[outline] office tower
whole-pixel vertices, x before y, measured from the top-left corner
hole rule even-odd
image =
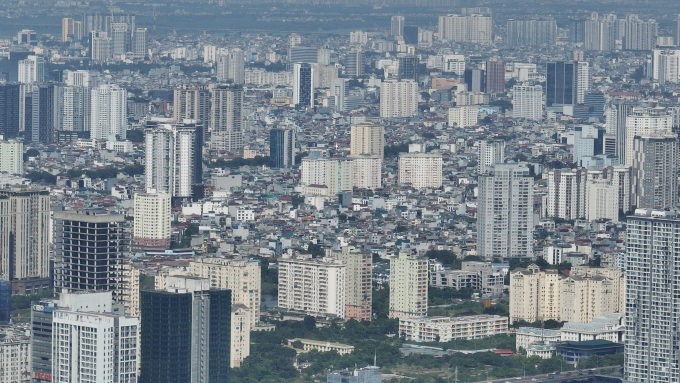
[[[428,262],[427,258],[410,255],[405,251],[400,251],[398,255],[391,258],[390,263],[390,269],[389,286],[390,290],[389,299],[389,318],[415,318],[427,316],[428,298]]]
[[[658,34],[658,24],[655,20],[651,20],[646,21],[639,19],[637,15],[627,15],[625,21],[625,36],[623,40],[623,49],[628,50],[641,50],[648,51],[653,49],[656,44],[656,37]]]
[[[42,190],[35,190],[23,188],[12,188],[10,189],[0,189],[0,256],[3,278],[11,282],[28,279],[46,279],[50,277],[49,258],[49,245],[50,207],[49,192]],[[50,285],[48,280],[46,286]]]
[[[505,163],[505,140],[480,140],[478,148],[478,174],[483,174],[492,166],[497,163]]]
[[[145,193],[134,193],[134,219],[133,242],[133,248],[143,250],[165,250],[170,248],[171,236],[171,198],[170,194],[154,192],[152,188]]]
[[[465,56],[463,55],[442,55],[442,71],[447,72],[452,72],[458,76],[463,76],[465,72],[466,67]]]
[[[546,211],[546,216],[571,220],[583,218],[585,215],[585,208],[587,172],[585,169],[553,169],[548,174],[548,192],[546,200],[547,204]]]
[[[55,116],[55,98],[57,94],[58,85],[53,83],[44,83],[32,86],[30,106],[27,99],[26,103],[26,109],[31,108],[31,140],[36,143],[49,144],[54,142]]]
[[[316,63],[318,59],[318,49],[314,47],[306,47],[297,46],[293,47],[290,47],[288,51],[288,61],[291,63]]]
[[[23,175],[23,163],[24,145],[22,141],[12,140],[7,140],[3,141],[0,141],[0,173],[7,173],[11,175]]]
[[[103,140],[111,140],[111,136],[119,140],[125,140],[127,128],[127,90],[116,85],[105,84],[91,89],[91,116],[90,114],[91,132],[90,137],[94,139]]]
[[[464,73],[464,80],[467,85],[467,90],[471,92],[486,92],[486,78],[485,71],[480,69],[466,69]]]
[[[112,53],[112,40],[106,32],[100,31],[92,31],[91,33],[90,56],[93,61],[100,62],[105,62],[111,59]]]
[[[270,134],[270,168],[288,168],[295,165],[295,154],[294,150],[295,146],[295,131],[292,129],[271,129]]]
[[[55,129],[58,131],[65,131],[82,132],[90,130],[91,107],[91,89],[85,86],[61,86],[56,88],[57,95],[56,100]]]
[[[486,44],[490,44],[492,40],[492,18],[488,16],[484,16],[479,14],[461,15],[452,14],[445,16],[440,16],[438,24],[438,36],[441,41],[477,43]]]
[[[574,67],[575,71],[574,78],[574,98],[575,96],[574,104],[583,104],[585,101],[585,96],[588,91],[590,91],[590,79],[589,62],[574,62]]]
[[[467,105],[465,106],[461,106],[453,107],[449,108],[448,113],[448,126],[455,126],[461,128],[476,126],[478,122],[478,105]]]
[[[633,144],[633,183],[636,187],[635,194],[637,208],[663,209],[677,206],[678,152],[678,144],[677,135],[670,132],[647,135],[635,136]]]
[[[404,16],[392,16],[391,21],[391,26],[390,35],[398,39],[403,37],[405,20]]]
[[[346,84],[347,80],[340,78],[336,78],[331,81],[330,93],[334,100],[334,107],[336,112],[343,112],[347,111],[345,101],[349,95],[349,89]]]
[[[230,51],[222,53],[217,56],[217,80],[223,82],[231,81],[232,83],[241,85],[245,83],[245,55],[243,51],[237,48],[235,48]]]
[[[295,63],[293,73],[293,105],[299,105],[304,108],[314,108],[314,89],[312,79],[314,75],[313,67],[309,64],[305,63]]]
[[[603,117],[604,113],[605,98],[603,92],[594,91],[590,91],[585,93],[584,98],[584,104],[593,107],[593,110],[591,116],[596,118],[600,121]]]
[[[354,50],[347,53],[345,65],[345,73],[347,76],[358,77],[363,75],[363,71],[362,52],[359,50]]]
[[[495,164],[489,172],[479,177],[478,228],[478,255],[488,261],[498,258],[504,262],[514,258],[533,258],[533,187],[534,181],[526,166],[517,164]]]
[[[586,20],[572,20],[570,23],[569,38],[571,43],[585,43],[585,26]]]
[[[680,83],[680,49],[654,49],[652,56],[652,69],[653,71],[651,76],[653,80],[657,81],[661,86],[668,82],[673,83]]]
[[[417,189],[428,188],[440,188],[442,185],[442,170],[443,162],[441,154],[427,153],[406,153],[400,155],[398,167],[399,175],[399,185],[407,185]]]
[[[677,276],[677,270],[680,266],[680,255],[677,247],[672,245],[679,240],[680,230],[680,218],[675,211],[662,211],[647,209],[637,209],[634,216],[627,217],[626,276],[626,318],[624,379],[631,382],[660,383],[680,381],[680,373],[676,367],[676,351],[680,345],[675,324],[680,320],[680,312],[675,294],[680,285]]]
[[[242,116],[243,104],[243,89],[239,86],[218,86],[212,90],[212,106],[211,115],[212,119],[211,124],[212,130],[210,146],[212,150],[224,150],[233,153],[243,148],[243,120]]]
[[[382,163],[383,159],[380,156],[371,154],[358,154],[349,156],[352,160],[352,171],[353,179],[352,183],[353,187],[361,189],[369,189],[374,190],[382,187],[381,181],[382,177]]]
[[[134,56],[139,58],[143,58],[148,55],[147,49],[148,51],[147,34],[147,28],[136,28],[133,35],[132,40],[132,52]]]
[[[207,86],[195,84],[183,84],[174,89],[173,108],[173,119],[176,121],[182,121],[186,119],[193,120],[198,120],[203,126],[203,142],[207,141],[209,129],[209,125],[211,121],[210,116],[210,91]]]
[[[26,83],[43,82],[45,79],[45,59],[41,56],[34,55],[30,55],[24,60],[20,60],[18,63],[18,82],[22,83]]]
[[[54,286],[57,291],[64,292],[95,291],[112,291],[113,302],[124,304],[127,312],[131,314],[137,310],[131,304],[134,300],[130,295],[138,281],[132,280],[126,269],[129,255],[129,228],[124,216],[109,213],[102,210],[72,210],[70,211],[55,211],[53,215],[54,237]],[[93,263],[94,258],[97,262]]]
[[[301,312],[310,315],[330,315],[340,318],[345,319],[346,275],[346,266],[342,261],[332,258],[311,258],[311,255],[303,255],[293,258],[279,258],[278,301],[279,307],[286,310]]]
[[[607,133],[615,136],[616,140],[616,155],[621,163],[625,163],[626,141],[626,127],[627,117],[632,113],[632,109],[637,105],[633,102],[617,99],[611,101],[610,106],[605,111],[605,124]]]
[[[546,68],[547,72],[546,79],[546,106],[550,107],[554,105],[573,105],[576,99],[575,94],[576,70],[574,62],[549,62]]]
[[[351,137],[350,148],[351,155],[371,154],[376,155],[380,158],[384,158],[384,148],[385,144],[384,135],[384,126],[375,123],[365,122],[364,123],[352,124],[350,132]]]
[[[397,58],[398,60],[398,80],[417,80],[417,68],[419,62],[417,56],[413,55],[401,55]]]
[[[580,166],[584,166],[581,162],[584,157],[591,157],[602,154],[604,141],[603,141],[605,130],[596,127],[592,125],[583,125],[574,127],[573,159],[573,162]]]
[[[21,85],[17,84],[0,84],[0,133],[5,139],[17,137],[19,131],[21,108]]]
[[[112,30],[112,23],[125,23],[129,26],[128,30],[131,31],[135,30],[135,16],[127,14],[105,15],[96,14],[92,15],[83,14],[82,19],[83,29],[84,33],[89,34],[94,31],[103,31],[110,34]]]
[[[15,38],[16,41],[18,45],[26,44],[27,45],[37,45],[38,41],[36,32],[32,30],[28,29],[24,29],[19,32]]]
[[[411,80],[398,81],[394,80],[386,80],[381,84],[380,103],[380,117],[385,118],[400,118],[416,116],[418,112],[418,85],[415,81]]]
[[[78,86],[91,88],[96,87],[100,85],[100,77],[98,72],[85,70],[78,70],[74,71],[68,70],[64,70],[63,75],[63,79],[65,84],[69,86]]]
[[[501,61],[486,61],[486,91],[489,93],[500,93],[505,92],[505,63]]]
[[[111,52],[114,56],[115,59],[119,59],[120,55],[125,55],[128,51],[130,36],[130,32],[128,23],[111,23]]]
[[[124,382],[133,383],[137,381],[137,363],[139,322],[138,318],[106,312],[99,313],[86,311],[76,311],[57,309],[53,314],[53,340],[52,373],[54,381],[61,382],[105,383]]]
[[[404,44],[413,45],[417,45],[419,42],[419,28],[416,26],[404,26],[402,31],[402,35],[404,43]]]
[[[340,251],[333,251],[337,257],[345,266],[346,273],[345,286],[345,319],[354,319],[358,321],[366,320],[369,321],[372,319],[372,254],[366,251],[362,251],[352,246],[343,246]]]
[[[175,200],[191,198],[194,194],[193,186],[202,183],[202,147],[198,145],[202,135],[202,127],[193,120],[186,120],[182,123],[177,123],[171,120],[159,119],[148,121],[145,131],[145,185],[147,190],[152,189],[159,193],[169,194]]]
[[[538,121],[542,120],[543,114],[543,94],[542,87],[539,85],[532,86],[526,85],[515,85],[513,88],[513,118],[514,118]]]
[[[231,338],[231,290],[211,290],[210,280],[201,278],[171,276],[166,279],[166,291],[142,291],[141,296],[141,321],[144,325],[144,329],[141,333],[140,383],[225,382],[229,382]]]
[[[622,163],[633,166],[634,157],[633,144],[635,136],[644,136],[659,133],[671,133],[673,124],[673,117],[667,109],[659,107],[651,108],[633,107],[625,120],[625,145],[623,155],[619,154],[618,155]]]
[[[74,20],[71,18],[63,18],[62,21],[62,42],[68,42],[69,38],[73,38],[74,32]]]
[[[530,47],[555,46],[557,38],[557,25],[555,20],[508,20],[507,24],[506,39],[507,45],[511,47],[521,46]]]

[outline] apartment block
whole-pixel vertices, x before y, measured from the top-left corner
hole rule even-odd
[[[478,105],[468,105],[466,106],[458,106],[449,108],[448,113],[448,126],[454,126],[460,128],[472,127],[477,125],[478,121]]]
[[[170,248],[171,236],[171,198],[170,194],[162,193],[157,193],[152,189],[145,193],[134,193],[134,216],[133,247],[137,249],[148,250],[164,250]]]
[[[23,142],[14,140],[9,140],[7,141],[0,141],[0,173],[8,173],[12,175],[23,175],[23,161],[24,147]]]
[[[382,159],[384,156],[384,148],[385,144],[384,137],[384,127],[385,126],[373,123],[363,123],[359,124],[352,124],[350,132],[351,136],[350,149],[351,155],[365,155],[363,154],[375,155]]]
[[[502,267],[495,267],[489,262],[466,261],[462,263],[461,270],[446,270],[430,271],[430,285],[433,287],[450,287],[459,290],[462,288],[469,288],[480,291],[484,294],[498,296],[503,293],[505,275]]]
[[[438,188],[442,186],[442,172],[443,160],[441,154],[427,153],[407,153],[399,156],[399,185],[409,185],[417,189],[428,188]]]
[[[389,318],[415,318],[422,317],[427,315],[428,293],[427,295],[428,283],[428,260],[425,258],[407,254],[406,252],[401,252],[390,259],[390,273],[389,286],[390,290],[389,309]]]
[[[351,246],[345,246],[339,251],[333,251],[334,255],[346,266],[345,293],[345,319],[368,320],[369,322],[372,318],[372,253],[361,251]]]
[[[438,317],[408,318],[400,319],[399,328],[399,335],[404,337],[408,340],[418,342],[446,342],[458,339],[464,339],[468,340],[479,339],[500,334],[508,334],[508,318],[496,315],[491,316],[485,315],[476,315],[474,316],[452,317]]]

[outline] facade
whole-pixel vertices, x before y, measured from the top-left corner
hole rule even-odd
[[[30,332],[30,329],[21,325],[5,325],[0,326],[0,335],[3,335],[0,339],[0,365],[3,369],[0,375],[0,383],[26,383],[30,382],[30,360],[31,338],[26,334]]]
[[[353,182],[354,178],[353,173],[353,159],[349,158],[333,158],[325,161],[325,170],[326,180],[325,184],[328,188],[328,193],[331,195],[336,195],[341,192],[353,189]]]
[[[633,184],[637,186],[634,192],[636,201],[635,205],[639,208],[652,208],[661,209],[677,205],[678,199],[677,187],[678,171],[678,143],[677,134],[667,132],[659,134],[635,136],[633,143]]]
[[[462,263],[461,270],[430,270],[430,285],[433,287],[450,287],[459,290],[463,288],[469,288],[480,291],[485,295],[500,296],[503,292],[505,274],[502,267],[495,267],[489,262],[480,262],[468,261]]]
[[[478,148],[478,173],[481,174],[485,172],[495,164],[504,162],[505,158],[505,141],[501,140],[480,140]]]
[[[115,137],[119,140],[125,140],[127,128],[127,90],[116,85],[110,85],[101,85],[91,90],[91,112],[90,121],[91,125],[90,134],[91,138],[99,140],[108,140],[111,136]]]
[[[26,101],[20,98],[22,85],[18,84],[0,84],[0,134],[7,139],[14,138],[19,134],[20,118],[23,115],[21,105]]]
[[[439,317],[405,318],[399,320],[399,333],[400,337],[404,336],[408,340],[419,342],[446,342],[458,339],[480,339],[491,336],[508,333],[508,318],[496,315],[491,316],[483,315],[477,315],[473,316],[453,317]]]
[[[585,98],[586,94],[590,91],[590,85],[591,81],[589,63],[584,61],[575,61],[574,64],[575,71],[574,82],[574,94],[575,100],[574,104],[582,104],[585,102]]]
[[[416,189],[429,188],[438,188],[442,186],[442,172],[443,160],[441,154],[427,153],[408,153],[399,156],[399,185],[410,185]]]
[[[314,69],[309,63],[295,63],[293,66],[293,105],[299,105],[304,108],[313,108],[315,99],[314,94],[314,88],[312,79],[314,78]]]
[[[52,83],[42,83],[35,85],[28,85],[26,92],[31,94],[30,106],[31,114],[30,122],[31,136],[31,141],[43,144],[49,144],[55,141],[55,101],[59,85]],[[30,102],[26,99],[27,111]],[[26,117],[26,126],[30,120]],[[30,129],[27,125],[25,129]]]
[[[546,71],[547,75],[546,90],[546,107],[550,107],[554,105],[574,105],[576,98],[575,88],[576,82],[576,64],[572,62],[551,62],[547,63]]]
[[[427,291],[428,287],[428,261],[426,258],[409,255],[405,252],[401,252],[390,259],[390,273],[389,286],[390,290],[389,309],[389,318],[419,318],[427,315],[428,299]]]
[[[529,174],[529,170],[526,166],[518,164],[495,164],[489,172],[479,177],[479,195],[477,228],[478,232],[477,247],[478,256],[488,261],[496,258],[505,261],[515,258],[530,258],[533,254],[533,188],[534,180]]]
[[[230,152],[234,152],[243,148],[243,119],[242,115],[243,103],[243,88],[236,86],[231,87],[225,86],[219,86],[212,90],[212,95],[211,126],[212,130],[210,148],[213,150],[222,150]]]
[[[369,321],[372,319],[372,256],[371,252],[363,252],[351,246],[345,246],[338,252],[333,253],[345,266],[346,273],[345,284],[345,319],[354,319],[358,321],[366,320]]]
[[[488,93],[500,93],[505,92],[505,72],[506,74],[505,62],[501,61],[486,61],[486,89]]]
[[[590,182],[586,185],[585,212],[585,216],[588,221],[599,219],[609,219],[613,222],[618,222],[619,212],[619,199],[618,186],[606,180],[598,180]]]
[[[382,187],[382,158],[376,155],[363,154],[361,155],[351,155],[347,158],[352,158],[352,173],[353,179],[352,184],[354,188],[369,189],[377,189]]]
[[[295,165],[295,131],[292,129],[270,129],[270,168],[288,168]]]
[[[92,61],[99,62],[106,62],[111,60],[112,56],[112,39],[109,37],[107,32],[101,31],[91,31],[91,36],[90,53]]]
[[[440,16],[438,26],[438,36],[441,41],[489,44],[492,42],[492,18],[479,14],[463,15],[451,14],[446,16]]]
[[[385,144],[384,135],[384,127],[385,126],[373,123],[362,123],[358,124],[352,124],[350,132],[351,133],[350,150],[351,155],[361,155],[366,154],[375,155],[382,159],[384,156],[384,148]]]
[[[147,28],[136,28],[133,33],[132,40],[132,52],[134,57],[139,58],[143,58],[148,55],[147,32]]]
[[[288,341],[290,346],[297,341],[301,342],[303,346],[303,351],[306,352],[313,350],[316,350],[320,352],[325,352],[336,351],[340,356],[350,354],[354,351],[354,346],[338,343],[333,343],[329,342],[306,339],[294,338],[296,339],[289,339]]]
[[[413,80],[417,81],[417,69],[419,62],[418,56],[411,54],[400,54],[397,58],[398,63],[398,67],[397,78],[399,81],[406,80]]]
[[[231,321],[232,315],[231,294],[230,290],[211,290],[209,280],[195,277],[171,277],[166,278],[166,291],[143,291],[141,295],[141,321],[144,325],[144,329],[141,333],[140,383],[185,383],[229,382],[231,341]]]
[[[527,85],[515,85],[512,92],[513,96],[513,118],[538,121],[542,120],[543,112],[543,91],[540,85],[531,86]]]
[[[405,22],[404,16],[403,16],[396,15],[391,17],[391,26],[390,35],[398,39],[402,37],[404,28]]]
[[[354,50],[347,53],[345,63],[345,74],[348,76],[358,77],[363,75],[363,56],[361,50]]]
[[[45,61],[44,57],[35,55],[29,55],[27,58],[18,62],[18,82],[26,84],[45,81]]]
[[[516,332],[516,349],[519,350],[520,348],[527,350],[531,344],[539,342],[545,344],[546,342],[553,343],[561,341],[561,331],[559,330],[528,327],[519,327]]]
[[[469,105],[467,106],[458,106],[449,108],[448,113],[448,126],[455,126],[459,128],[463,128],[476,126],[478,122],[478,105]]]
[[[240,367],[243,360],[250,355],[250,332],[253,326],[250,321],[251,317],[251,310],[244,305],[232,303],[231,324],[231,339],[230,362],[230,368]]]
[[[0,141],[0,173],[7,173],[13,175],[23,175],[23,163],[24,145],[22,141],[12,140],[5,141]]]
[[[507,21],[506,40],[508,47],[522,46],[529,47],[554,46],[557,40],[557,25],[555,20],[511,20]]]
[[[299,256],[295,258],[283,258],[279,260],[279,278],[278,289],[279,293],[278,300],[279,307],[290,311],[301,312],[311,315],[334,316],[340,318],[345,318],[346,294],[345,290],[346,276],[346,267],[341,260],[329,258],[317,258],[313,259],[309,256]]]
[[[635,158],[634,147],[634,140],[636,136],[644,136],[648,135],[668,133],[672,131],[673,121],[673,116],[664,108],[659,107],[653,108],[642,108],[634,107],[630,109],[625,120],[625,134],[624,138],[625,146],[622,153],[617,154],[624,164],[632,166]]]
[[[171,195],[164,193],[157,193],[152,190],[145,193],[134,193],[134,219],[133,242],[133,248],[144,250],[164,250],[170,248],[171,236]]]
[[[569,220],[585,217],[587,169],[562,169],[560,170],[551,170],[548,174],[548,192],[546,200],[547,204],[547,217],[556,217]]]
[[[50,200],[48,191],[22,188],[13,188],[9,189],[0,189],[0,249],[1,273],[4,279],[11,281],[26,279],[42,279],[50,277],[49,251],[50,227]]]
[[[652,57],[652,79],[656,81],[661,85],[665,85],[667,83],[680,83],[680,49],[666,48],[658,48],[653,50]]]
[[[561,342],[573,341],[604,340],[619,343],[623,343],[625,339],[625,314],[621,313],[616,313],[595,317],[590,323],[572,322],[568,322],[559,330]]]
[[[55,130],[60,131],[84,132],[90,130],[91,126],[90,120],[91,116],[91,91],[89,87],[83,86],[63,86],[57,88],[56,106],[57,110],[55,116]]]
[[[173,107],[173,119],[176,121],[183,121],[186,119],[199,121],[204,126],[204,143],[206,140],[206,135],[209,130],[209,125],[211,122],[210,113],[211,109],[210,96],[210,91],[207,86],[191,84],[183,84],[174,90]]]
[[[381,84],[380,103],[380,117],[385,118],[402,118],[415,116],[418,112],[418,101],[419,97],[418,88],[418,84],[412,80],[396,81],[398,80],[386,80]]]

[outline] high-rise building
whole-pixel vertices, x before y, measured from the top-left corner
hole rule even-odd
[[[509,47],[521,46],[530,47],[555,46],[557,39],[557,25],[555,20],[508,20],[507,25],[506,38],[506,42]]]
[[[486,91],[489,93],[500,93],[505,92],[505,63],[501,61],[486,61]]]
[[[174,90],[173,106],[173,119],[176,121],[182,121],[186,119],[193,120],[198,120],[203,125],[203,142],[207,141],[207,136],[210,129],[209,123],[211,123],[210,114],[211,103],[210,102],[210,91],[207,86],[194,84],[183,84]]]
[[[586,191],[587,171],[584,169],[553,169],[548,174],[548,190],[546,212],[547,216],[570,220],[575,219],[579,219],[585,216]]]
[[[107,32],[101,31],[92,31],[91,33],[90,56],[93,61],[100,62],[105,62],[110,60],[112,56],[112,39],[108,36]]]
[[[345,319],[354,319],[360,321],[365,320],[370,321],[372,318],[372,255],[370,252],[362,251],[351,246],[343,246],[340,251],[333,252],[337,257],[345,266],[346,273],[345,284]]]
[[[18,82],[23,83],[28,83],[41,82],[45,81],[45,61],[44,57],[35,55],[29,55],[27,58],[18,62]]]
[[[486,92],[486,75],[484,70],[480,69],[466,69],[464,73],[464,80],[467,85],[467,90],[470,92]]]
[[[542,120],[543,114],[543,93],[541,85],[515,85],[513,88],[513,118],[524,119],[538,121]]]
[[[55,139],[54,135],[55,125],[55,98],[59,85],[52,83],[43,83],[29,87],[32,88],[30,108],[26,100],[26,109],[31,108],[31,140],[36,143],[48,144],[53,143]]]
[[[403,37],[404,28],[405,20],[404,16],[400,16],[396,15],[391,17],[391,24],[390,35],[398,39],[402,37]]]
[[[448,113],[448,126],[455,126],[459,128],[463,128],[476,126],[478,122],[478,105],[468,105],[464,106],[458,106],[449,108]]]
[[[0,84],[0,133],[5,139],[14,138],[18,135],[19,131],[22,101],[21,96],[21,85],[17,84]]]
[[[331,80],[330,93],[334,100],[334,107],[335,111],[339,112],[343,112],[347,111],[346,105],[346,101],[349,96],[349,88],[346,83],[347,79],[340,78],[336,78]]]
[[[57,94],[56,100],[55,126],[55,130],[60,131],[85,132],[90,130],[91,106],[91,91],[89,87],[83,86],[61,86],[56,88]]]
[[[361,50],[354,50],[347,53],[345,63],[345,74],[348,76],[357,77],[363,75],[363,55]]]
[[[95,291],[112,291],[114,302],[124,304],[129,314],[138,310],[130,305],[133,286],[139,282],[131,279],[126,271],[126,262],[129,257],[129,228],[124,216],[113,214],[99,210],[72,210],[53,212],[54,242],[54,286],[57,291],[64,292]],[[94,258],[97,263],[91,263]]]
[[[386,80],[381,84],[380,103],[380,117],[385,118],[398,118],[411,117],[417,115],[418,111],[418,85],[415,81],[411,80],[398,81],[394,80]]]
[[[128,126],[127,117],[127,90],[116,85],[105,84],[107,85],[101,85],[91,90],[91,101],[90,106],[91,110],[90,119],[91,127],[90,132],[90,138],[101,140],[109,140],[113,137],[119,140],[125,140]]]
[[[202,137],[202,127],[194,120],[185,120],[181,123],[159,119],[153,119],[147,122],[147,127],[145,131],[145,150],[146,154],[145,171],[145,183],[147,190],[154,189],[158,192],[169,194],[174,198],[185,199],[194,196],[194,185],[202,184],[202,146],[198,145]]]
[[[171,198],[170,194],[154,192],[152,188],[145,193],[134,193],[134,219],[133,242],[133,248],[144,250],[164,250],[170,248],[171,234]]]
[[[148,55],[148,45],[147,28],[136,28],[133,33],[132,42],[132,52],[135,57],[139,58],[143,58]]]
[[[604,179],[588,182],[586,186],[585,211],[585,218],[589,221],[600,219],[608,219],[614,222],[618,222],[619,211],[618,190],[618,186]]]
[[[389,318],[415,318],[427,316],[428,300],[428,259],[409,254],[405,251],[400,251],[399,254],[391,258],[390,263],[390,273],[389,286],[390,290],[389,299]]]
[[[635,157],[633,145],[635,136],[644,136],[659,133],[668,133],[672,131],[673,121],[673,117],[667,109],[661,107],[649,108],[633,107],[630,111],[625,120],[625,145],[623,155],[617,154],[624,164],[632,166]]]
[[[398,80],[417,80],[417,70],[419,62],[418,57],[414,55],[401,55],[397,58],[398,62]]]
[[[441,154],[427,153],[406,153],[400,155],[398,167],[399,175],[399,185],[409,185],[414,188],[418,189],[427,188],[438,188],[442,186],[442,172],[443,160]]]
[[[384,126],[376,123],[364,122],[365,123],[352,124],[350,132],[351,136],[350,147],[350,151],[351,155],[359,155],[366,154],[377,155],[380,159],[384,158],[384,148],[385,144],[384,135]]]
[[[661,85],[668,83],[680,83],[680,49],[673,49],[665,48],[663,49],[654,49],[652,56],[652,69],[653,71],[651,77]]]
[[[58,308],[54,311],[52,320],[53,328],[52,381],[93,383],[136,382],[138,366],[137,361],[138,350],[139,318],[108,312],[95,312],[95,308],[78,311]],[[96,302],[101,305],[106,302]]]
[[[125,55],[128,51],[130,46],[130,42],[131,32],[127,23],[121,23],[117,22],[115,23],[111,23],[111,53],[114,57],[114,59],[119,60],[121,55]]]
[[[585,43],[585,26],[586,20],[580,19],[578,20],[573,20],[570,22],[569,39],[571,43]]]
[[[478,232],[477,247],[478,255],[485,260],[499,259],[503,261],[520,258],[533,258],[533,189],[534,181],[526,165],[516,164],[495,164],[489,172],[479,177],[479,195],[477,228]]]
[[[574,62],[575,75],[574,76],[574,104],[583,104],[585,101],[585,97],[586,93],[590,91],[590,85],[591,81],[590,79],[589,62],[578,61],[580,62]]]
[[[295,63],[293,73],[293,105],[299,105],[304,108],[314,108],[314,89],[312,79],[314,75],[313,67],[309,64],[305,63]]]
[[[478,174],[482,174],[489,170],[492,165],[505,162],[505,140],[479,140],[478,155]]]
[[[70,18],[63,18],[62,21],[62,42],[68,42],[70,38],[71,39],[76,40],[74,37],[74,19]]]
[[[340,318],[345,318],[346,294],[345,290],[346,280],[346,266],[342,261],[332,258],[312,258],[308,255],[291,258],[279,258],[279,276],[278,283],[279,299],[278,303],[280,308],[312,315],[330,315]]]
[[[648,51],[653,49],[656,44],[656,37],[658,34],[658,23],[654,20],[648,20],[646,21],[639,19],[637,15],[627,15],[625,21],[625,36],[623,40],[623,49],[627,50]]]
[[[676,15],[675,20],[673,24],[673,35],[676,46],[680,46],[680,15]]]
[[[224,150],[230,152],[235,152],[243,148],[243,119],[242,115],[243,105],[243,88],[239,86],[219,86],[212,90],[212,121],[211,125],[212,129],[211,140],[210,146],[212,150]]]
[[[11,175],[23,175],[23,163],[24,145],[22,141],[12,140],[7,140],[3,141],[0,141],[0,173],[8,173]]]
[[[678,166],[678,140],[676,134],[667,132],[648,135],[635,136],[633,144],[633,185],[637,186],[634,191],[637,208],[645,208],[662,209],[676,206],[678,201],[677,194]]]
[[[141,291],[141,321],[144,325],[144,329],[141,333],[141,346],[139,383],[229,382],[230,371],[231,329],[232,306],[230,290],[213,290],[208,279],[189,277],[168,276],[166,280],[166,291]]]
[[[227,78],[235,84],[241,85],[245,83],[245,52],[237,48],[235,48],[229,51],[228,58],[228,62],[229,64],[227,74],[228,72]]]
[[[3,278],[11,282],[28,278],[43,279],[50,277],[49,255],[50,205],[49,192],[42,190],[35,190],[23,188],[0,189],[0,258]]]
[[[63,70],[63,79],[64,83],[68,86],[78,86],[91,88],[96,87],[100,85],[100,78],[99,73],[95,71],[81,70],[72,71],[70,70]]]
[[[295,165],[295,131],[292,129],[280,129],[276,128],[270,130],[270,168],[288,168]]]
[[[416,26],[404,26],[403,31],[402,37],[403,37],[404,44],[411,45],[418,45],[419,41],[419,28]]]
[[[620,160],[620,162],[625,163],[626,141],[626,127],[627,117],[632,113],[632,109],[637,105],[634,102],[617,99],[611,101],[610,106],[605,111],[605,122],[606,132],[614,136],[616,141],[616,149],[615,154]]]
[[[291,63],[316,63],[318,59],[318,49],[314,47],[291,46],[288,51],[288,61]]]
[[[680,286],[680,282],[677,277],[677,270],[680,266],[680,255],[674,243],[680,239],[680,218],[675,211],[660,211],[648,209],[636,209],[635,215],[627,217],[626,276],[626,319],[624,377],[628,382],[649,383],[666,383],[680,380],[680,372],[676,366],[676,351],[680,344],[675,325],[680,319],[680,312],[677,308],[679,303],[675,296],[675,292]]]
[[[492,42],[492,17],[479,14],[461,15],[451,14],[446,16],[440,16],[438,26],[438,36],[441,41],[489,44]]]
[[[442,55],[442,71],[447,72],[452,72],[458,76],[463,76],[465,72],[466,67],[465,56],[463,55]]]
[[[575,95],[576,65],[572,62],[552,62],[547,63],[546,86],[546,106],[550,107],[554,105],[573,105],[576,99]]]
[[[383,160],[380,156],[371,154],[358,154],[349,156],[352,160],[352,171],[353,179],[352,183],[353,187],[363,189],[376,189],[382,187],[382,164]]]

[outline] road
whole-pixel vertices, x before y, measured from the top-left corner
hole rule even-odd
[[[582,378],[587,378],[589,369],[585,369],[583,370],[577,370],[561,373],[560,375],[552,376],[552,380],[548,374],[543,374],[531,376],[499,379],[485,381],[482,383],[503,383],[507,382],[516,383],[554,383]],[[602,370],[615,368],[619,368],[622,366],[608,366],[594,369],[596,374]],[[570,376],[566,376],[567,372],[571,374]]]

